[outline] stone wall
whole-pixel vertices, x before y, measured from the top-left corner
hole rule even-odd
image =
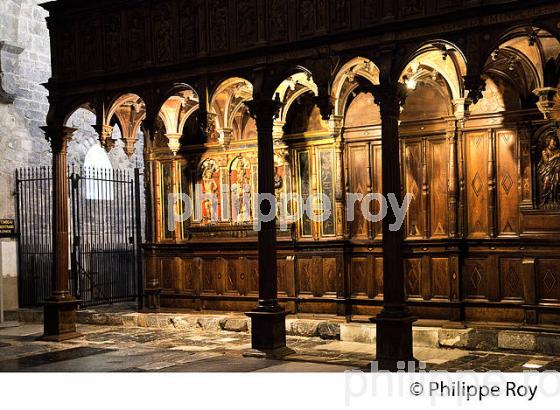
[[[51,161],[50,147],[40,127],[44,125],[49,106],[47,100],[48,92],[41,84],[46,82],[51,75],[50,42],[45,17],[49,14],[37,5],[45,0],[0,0],[0,193],[0,219],[16,219],[15,198],[15,170],[19,168],[43,166],[49,166]],[[69,125],[79,129],[69,147],[69,163],[82,166],[88,149],[97,142],[97,137],[91,125],[95,123],[95,115],[88,111],[80,109],[69,120]],[[0,271],[0,276],[4,279],[5,308],[14,308],[17,300],[16,258],[4,258]],[[116,147],[108,154],[114,169],[131,169],[142,164],[143,140],[139,138],[134,156],[129,159],[122,149],[122,142],[118,141]],[[14,239],[3,239],[2,250],[9,253],[15,249]],[[118,130],[115,130],[115,138],[120,138]]]

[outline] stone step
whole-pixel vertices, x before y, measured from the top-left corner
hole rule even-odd
[[[451,328],[414,326],[413,331],[414,345],[418,347],[459,349],[477,351],[496,351],[556,355],[560,355],[560,334],[543,331],[506,330],[493,327]],[[96,325],[132,328],[136,327],[145,328],[196,330],[211,332],[250,332],[251,321],[242,314],[210,314],[192,313],[188,314],[121,312],[108,312],[92,310],[78,311],[78,323],[86,325]],[[288,317],[286,321],[287,336],[316,337],[326,340],[375,344],[376,340],[376,328],[374,324],[353,322],[349,323],[326,319],[304,319]],[[6,321],[18,320],[22,322],[42,323],[42,311],[25,309],[7,312]]]

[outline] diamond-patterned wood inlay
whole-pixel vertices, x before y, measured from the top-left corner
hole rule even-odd
[[[472,181],[471,185],[473,189],[476,196],[479,197],[482,191],[483,183],[482,179],[479,174],[478,171]]]
[[[506,174],[503,178],[501,183],[505,193],[509,195],[514,183],[510,175],[508,174]]]
[[[471,282],[473,286],[473,289],[478,289],[481,283],[482,279],[482,274],[481,274],[479,266],[475,266],[472,272],[471,277]]]
[[[550,269],[546,271],[544,278],[544,284],[546,288],[546,290],[550,292],[551,291],[555,288],[557,281],[556,276]]]
[[[507,281],[511,294],[516,294],[519,292],[520,286],[520,281],[519,276],[516,270],[512,267],[508,270],[507,277]]]
[[[417,271],[415,267],[412,265],[409,270],[408,273],[408,278],[409,289],[416,289],[417,286],[419,281],[419,276]]]

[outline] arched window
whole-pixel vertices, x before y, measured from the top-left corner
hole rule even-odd
[[[100,144],[95,144],[87,152],[84,164],[86,181],[86,199],[93,200],[113,200],[114,194],[113,195],[112,174],[112,165],[107,154]]]

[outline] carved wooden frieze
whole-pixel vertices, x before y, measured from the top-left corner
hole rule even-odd
[[[174,58],[175,42],[175,13],[172,7],[174,2],[168,1],[167,2],[159,3],[153,7],[152,16],[153,53],[156,64],[159,64],[173,62]]]
[[[146,42],[146,27],[143,10],[135,10],[130,11],[127,15],[126,20],[127,41],[128,57],[128,66],[139,66],[145,63],[145,61],[149,56],[146,55],[146,50],[145,46]]]
[[[122,54],[122,48],[118,47],[123,35],[122,12],[108,13],[104,19],[104,28],[103,33],[104,39],[105,61],[105,69],[111,70],[120,68],[123,62],[121,58]]]
[[[272,42],[286,41],[288,36],[287,21],[288,16],[287,11],[288,2],[284,0],[269,0],[269,7],[267,8],[268,16],[269,40]]]
[[[195,3],[190,0],[182,0],[179,5],[179,27],[180,49],[180,56],[184,58],[192,57],[196,54],[198,45],[197,42],[198,20],[198,10]]]
[[[211,51],[216,52],[222,52],[228,50],[229,46],[228,24],[229,18],[228,0],[209,0],[209,14],[208,18],[209,24],[210,41]],[[256,29],[256,21],[253,21],[253,24]],[[247,32],[250,30],[246,28],[243,31]]]
[[[258,31],[257,20],[257,4],[256,0],[238,0],[236,13],[237,19],[237,46],[248,46],[255,43],[257,40]]]

